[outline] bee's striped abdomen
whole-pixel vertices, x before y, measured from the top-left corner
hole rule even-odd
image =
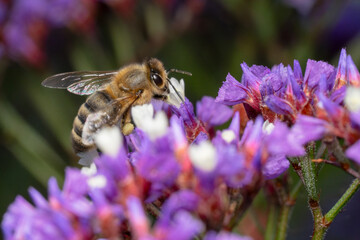
[[[72,146],[76,154],[77,153],[85,152],[91,149],[95,145],[89,145],[84,143],[83,138],[83,129],[87,119],[89,115],[98,111],[105,108],[112,100],[111,96],[107,92],[103,91],[98,91],[88,97],[86,101],[81,106],[78,111],[78,113],[73,123],[73,128],[71,133],[72,139]]]

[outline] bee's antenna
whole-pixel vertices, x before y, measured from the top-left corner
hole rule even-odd
[[[174,72],[183,74],[187,75],[192,76],[192,73],[186,71],[175,69],[171,69],[166,72],[169,73]]]
[[[167,79],[168,81],[171,86],[174,90],[177,95],[183,103],[185,102],[181,95],[180,94],[177,90],[172,83],[168,77]]]

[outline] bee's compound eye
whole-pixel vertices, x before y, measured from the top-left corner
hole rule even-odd
[[[159,87],[163,84],[163,81],[161,77],[157,74],[151,74],[151,78],[154,83]]]

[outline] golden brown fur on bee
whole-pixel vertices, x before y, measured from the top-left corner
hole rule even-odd
[[[72,145],[75,152],[78,153],[86,152],[94,147],[93,141],[86,141],[84,135],[92,135],[99,129],[105,126],[111,126],[119,123],[124,135],[130,134],[134,127],[131,121],[131,115],[130,111],[132,106],[150,103],[152,98],[158,98],[164,100],[169,92],[166,72],[162,63],[158,60],[153,58],[146,61],[142,64],[131,64],[120,69],[113,77],[110,83],[102,90],[97,91],[88,97],[85,103],[81,105],[73,124],[72,135]],[[89,121],[89,114],[94,118]],[[86,124],[85,133],[83,128]]]

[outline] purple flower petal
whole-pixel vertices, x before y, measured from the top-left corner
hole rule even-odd
[[[201,233],[204,229],[204,224],[199,220],[195,218],[189,213],[185,211],[179,211],[174,216],[172,221],[167,224],[155,225],[155,233],[158,232],[161,237],[160,239],[170,239],[185,240],[189,240],[193,239],[196,235]]]
[[[171,221],[171,219],[175,213],[181,210],[192,211],[193,211],[197,208],[199,203],[199,199],[197,195],[193,192],[189,190],[182,190],[180,191],[172,194],[169,199],[168,198],[162,207],[162,217],[160,221],[166,221],[164,222]]]
[[[139,174],[149,181],[153,183],[157,183],[166,186],[173,184],[180,170],[180,167],[175,157],[174,150],[173,141],[171,136],[167,135],[157,139],[153,142],[149,139],[144,139],[142,146],[139,150],[135,164],[137,170]]]
[[[228,74],[225,81],[222,86],[219,90],[217,98],[216,97],[215,102],[221,103],[227,105],[235,105],[243,102],[249,97],[247,92],[249,91],[248,88],[243,85],[236,80],[229,74]]]
[[[291,131],[292,138],[297,142],[303,145],[311,141],[317,140],[322,138],[326,133],[327,131],[327,127],[328,123],[326,121],[316,118],[308,116],[303,115],[299,115],[295,124],[292,128]]]
[[[269,108],[269,109],[278,114],[289,115],[293,114],[294,111],[293,110],[291,107],[290,103],[285,100],[274,95],[269,95],[264,98],[264,101]]]
[[[350,113],[350,119],[351,123],[353,126],[354,127],[359,130],[360,130],[360,111],[356,112],[354,112]]]
[[[242,82],[243,85],[248,88],[253,90],[255,92],[259,92],[259,85],[260,87],[262,76],[263,78],[266,74],[270,73],[270,69],[266,68],[268,67],[253,65],[250,69],[246,63],[243,63],[240,65],[243,71]]]
[[[298,86],[302,86],[303,82],[303,77],[301,67],[299,62],[297,61],[299,60],[294,60],[294,75],[296,82],[300,85]]]
[[[325,62],[310,60],[310,58],[307,62],[306,71],[305,69],[304,83],[309,87],[307,88],[311,91],[317,87],[319,83],[320,79],[323,74],[325,75],[326,79],[328,79],[331,77],[335,70],[333,66]]]
[[[360,74],[350,55],[348,55],[347,60],[347,73],[348,81],[351,85],[356,86],[360,86]]]
[[[304,148],[302,147],[302,143],[296,139],[294,139],[289,128],[287,127],[285,123],[281,122],[276,122],[274,128],[270,134],[265,136],[264,141],[267,146],[269,152],[273,155],[285,155],[290,157],[299,156],[305,154]]]
[[[346,93],[346,86],[344,86],[336,90],[331,94],[330,99],[332,101],[337,104],[339,104],[339,105],[343,103]]]
[[[341,51],[340,57],[339,59],[338,66],[336,74],[336,85],[338,85],[340,84],[341,86],[345,84],[346,84],[346,59],[347,53],[346,55],[346,50],[343,48]]]
[[[222,124],[229,120],[232,115],[232,110],[228,107],[222,104],[215,102],[215,98],[204,96],[201,101],[196,103],[197,112],[196,110],[198,119],[210,126],[217,126]]]
[[[232,130],[234,132],[235,136],[236,143],[237,142],[239,142],[240,134],[240,115],[238,111],[237,110],[234,115],[229,127],[228,130]]]
[[[265,164],[266,165],[262,168],[262,172],[266,179],[271,179],[275,178],[279,176],[288,169],[290,164],[288,160],[286,159],[285,155],[278,155],[276,156],[270,157]]]
[[[348,148],[345,153],[346,156],[354,161],[358,164],[360,165],[360,141],[357,141],[357,142]]]
[[[325,110],[329,116],[333,121],[338,121],[339,119],[343,114],[342,115],[343,109],[339,105],[333,102],[322,94],[319,94],[319,98],[322,104],[322,106]]]

